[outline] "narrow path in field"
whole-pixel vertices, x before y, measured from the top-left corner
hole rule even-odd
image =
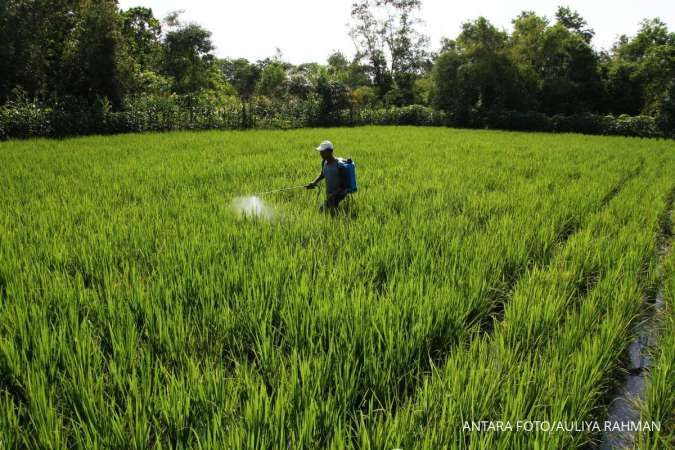
[[[657,319],[664,306],[664,287],[665,283],[663,265],[672,250],[673,226],[670,220],[675,194],[674,188],[669,195],[662,222],[661,239],[660,245],[657,249],[657,256],[659,260],[659,282],[654,298],[645,300],[643,319],[635,325],[633,334],[635,337],[631,342],[628,349],[628,358],[625,364],[625,376],[610,403],[607,418],[611,422],[637,422],[640,418],[639,402],[644,401],[645,393],[645,382],[652,364],[651,351],[657,343]],[[610,432],[604,431],[599,449],[604,450],[635,448],[636,431]]]

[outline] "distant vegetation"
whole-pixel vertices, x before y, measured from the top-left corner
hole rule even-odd
[[[512,34],[496,28],[483,16],[465,23],[460,34],[431,51],[428,38],[418,31],[420,0],[391,1],[357,0],[352,6],[351,35],[358,49],[352,60],[339,53],[328,54],[327,64],[310,63],[295,65],[285,62],[281,53],[259,61],[215,57],[210,32],[197,24],[183,22],[175,12],[160,21],[149,8],[137,7],[121,11],[114,0],[37,2],[25,0],[11,0],[0,3],[0,122],[0,138],[136,131],[147,129],[285,127],[371,123],[410,123],[553,131],[571,131],[648,136],[673,135],[675,127],[675,34],[659,19],[643,20],[634,36],[621,36],[611,49],[599,51],[592,46],[594,31],[577,12],[562,6],[551,19],[526,10],[513,20]],[[414,105],[415,115],[401,109]]]

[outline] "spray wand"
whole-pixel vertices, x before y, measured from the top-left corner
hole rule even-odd
[[[284,191],[294,190],[297,189],[304,188],[307,186],[305,185],[297,185],[299,186],[295,186],[283,188],[252,194],[252,195],[257,196],[276,193]]]

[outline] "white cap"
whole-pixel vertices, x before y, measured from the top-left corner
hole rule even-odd
[[[333,150],[333,145],[330,141],[326,140],[322,142],[321,143],[316,149],[318,151]]]

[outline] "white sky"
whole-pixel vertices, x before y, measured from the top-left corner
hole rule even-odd
[[[355,49],[348,35],[351,0],[139,0],[119,0],[120,7],[124,9],[134,6],[144,6],[152,8],[155,16],[162,19],[169,11],[184,10],[183,20],[199,23],[213,33],[212,39],[219,57],[244,57],[252,61],[275,55],[276,48],[281,49],[284,60],[297,64],[305,62],[325,63],[327,56],[334,50],[340,50],[351,58]],[[456,38],[462,23],[484,14],[497,28],[511,30],[511,20],[524,10],[531,10],[552,20],[558,4],[567,5],[581,14],[595,31],[594,45],[598,48],[609,48],[620,34],[635,35],[640,19],[658,17],[668,24],[671,31],[675,30],[675,3],[671,0],[476,0],[456,2],[450,0],[423,0],[422,18],[425,22],[424,31],[431,37],[431,50],[438,50],[441,37]]]

